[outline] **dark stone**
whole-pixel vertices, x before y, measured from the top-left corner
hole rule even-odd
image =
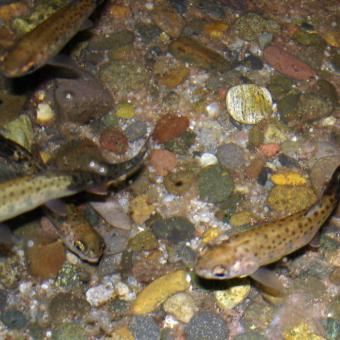
[[[182,14],[186,12],[187,10],[187,5],[188,1],[186,0],[168,0],[169,4],[179,13]]]
[[[22,329],[27,325],[28,321],[28,320],[25,315],[25,314],[18,310],[9,310],[5,312],[4,312],[0,315],[0,319],[8,329]]]
[[[141,316],[134,316],[129,323],[129,329],[132,333],[134,335],[135,339],[142,340],[159,340],[160,338],[160,331],[159,327],[151,317]]]
[[[266,183],[270,174],[272,173],[272,170],[269,168],[265,168],[267,167],[263,168],[257,179],[257,181],[260,185],[264,186]]]

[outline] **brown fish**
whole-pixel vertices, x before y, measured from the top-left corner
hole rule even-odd
[[[208,247],[201,253],[195,268],[197,275],[207,279],[229,279],[237,277],[251,276],[256,280],[265,285],[278,290],[282,288],[279,281],[276,277],[263,267],[277,261],[303,247],[311,241],[336,207],[339,200],[340,192],[340,165],[334,172],[329,183],[318,201],[309,208],[278,220],[260,225],[244,232],[233,235],[229,238]]]
[[[57,11],[44,21],[32,30],[21,37],[5,54],[0,57],[0,72],[7,77],[20,77],[34,71],[49,62],[54,56],[58,54],[71,38],[83,27],[84,23],[91,14],[97,5],[97,1],[93,0],[78,0],[71,3]]]

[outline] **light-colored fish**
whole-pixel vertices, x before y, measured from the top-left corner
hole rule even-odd
[[[53,57],[57,55],[68,42],[82,27],[84,23],[91,14],[97,5],[97,1],[93,0],[76,0],[57,11],[44,21],[32,30],[23,36],[10,48],[0,58],[0,72],[7,77],[20,77],[34,71],[49,62]]]
[[[82,259],[92,263],[97,263],[103,254],[104,246],[104,242],[101,236],[97,232],[89,223],[82,213],[76,206],[69,204],[67,206],[67,215],[63,216],[53,213],[50,209],[45,209],[46,214],[55,227],[59,235],[68,249],[75,253]]]
[[[330,181],[320,198],[314,205],[307,209],[276,221],[263,224],[241,233],[233,235],[229,238],[213,245],[208,246],[200,255],[195,268],[196,273],[203,278],[212,279],[228,279],[239,277],[250,276],[261,283],[277,290],[281,289],[279,280],[269,273],[263,266],[273,263],[292,253],[306,245],[311,241],[336,207],[339,200],[340,192],[340,165],[334,172]]]

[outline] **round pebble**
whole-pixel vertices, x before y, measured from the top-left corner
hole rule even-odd
[[[193,317],[190,321],[185,328],[186,340],[200,340],[204,339],[215,340],[224,340],[228,338],[229,331],[223,319],[214,313],[208,312],[200,312]]]
[[[76,324],[66,323],[60,325],[54,329],[52,336],[52,340],[84,340],[88,339],[85,333],[83,326]]]
[[[152,231],[156,236],[156,237],[160,239],[164,239],[168,240],[173,243],[176,244],[181,241],[187,241],[194,237],[195,232],[195,228],[193,224],[186,218],[181,216],[172,217],[163,219],[163,218],[158,219],[153,223],[151,227]]]
[[[129,141],[133,142],[138,140],[142,138],[146,135],[147,131],[147,124],[144,122],[140,121],[136,121],[128,126],[125,131],[125,133]]]
[[[156,323],[151,317],[141,316],[134,316],[129,323],[129,329],[136,339],[141,340],[159,340],[160,338],[160,329],[158,325]]]
[[[187,170],[182,170],[180,171],[171,173],[164,178],[164,185],[168,192],[174,195],[182,195],[186,193],[191,187],[193,183],[195,178],[195,174],[193,171]]]
[[[241,168],[245,166],[245,153],[243,148],[236,144],[232,143],[227,143],[229,144],[224,144],[218,147],[217,152],[217,157],[220,163],[224,166],[229,169],[236,169]]]
[[[7,301],[7,295],[5,291],[4,290],[0,290],[0,311],[1,311],[6,307]]]
[[[151,250],[157,248],[158,244],[156,237],[150,231],[146,230],[137,234],[132,238],[130,239],[128,243],[128,247],[133,251],[139,252],[147,250]]]
[[[118,154],[124,154],[128,149],[128,142],[127,138],[123,132],[120,128],[107,128],[101,133],[99,141],[100,141],[100,145],[105,149],[115,153]]]
[[[233,181],[227,170],[224,169],[218,165],[212,165],[202,169],[198,177],[198,187],[200,199],[212,203],[216,203],[221,202],[228,198],[232,191],[234,186]]]
[[[25,314],[18,310],[8,310],[0,314],[0,319],[3,323],[8,329],[22,329],[27,325],[28,321],[28,320],[25,315]]]
[[[176,155],[173,153],[167,150],[153,150],[150,154],[150,164],[154,167],[156,171],[159,176],[165,176],[172,170],[176,167],[177,163]]]
[[[223,309],[231,309],[233,308],[244,301],[247,297],[251,289],[250,282],[246,283],[235,285],[225,290],[218,290],[214,292],[215,298],[217,302],[218,305]]]
[[[227,94],[226,101],[227,108],[229,113],[235,121],[244,124],[255,124],[261,121],[261,120],[270,116],[272,112],[272,100],[270,92],[266,88],[262,87],[252,84],[245,84],[243,85],[238,85],[230,88]]]
[[[166,312],[173,315],[176,319],[187,324],[198,309],[192,296],[186,293],[177,293],[169,298],[164,304],[163,307]]]

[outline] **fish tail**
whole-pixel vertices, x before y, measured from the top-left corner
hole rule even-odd
[[[340,198],[340,165],[338,165],[338,166],[334,171],[330,179],[323,192],[323,195],[335,195],[336,199],[339,200]]]

